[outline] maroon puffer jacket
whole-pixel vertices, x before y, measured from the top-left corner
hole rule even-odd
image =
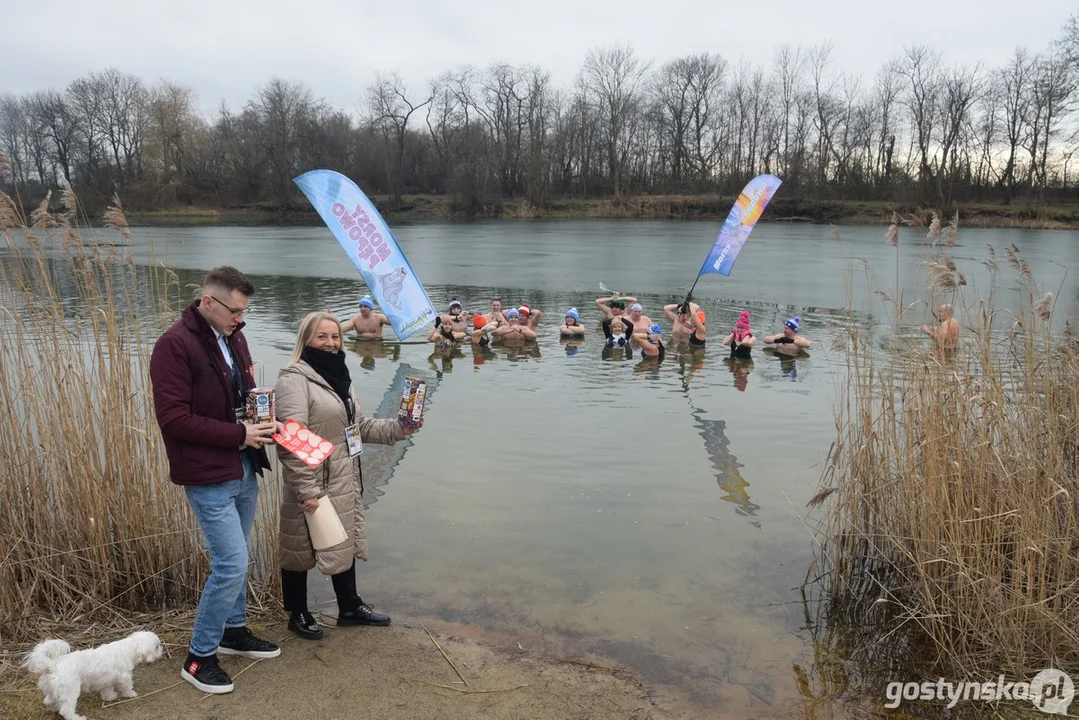
[[[240,447],[247,436],[244,427],[236,422],[230,373],[212,328],[197,310],[198,300],[184,310],[181,320],[168,329],[156,342],[151,356],[150,371],[156,416],[164,441],[172,482],[181,485],[207,485],[240,478],[243,474]],[[242,371],[245,392],[255,386],[250,353],[240,325],[228,340]],[[262,468],[270,468],[265,450],[258,450],[259,462]]]

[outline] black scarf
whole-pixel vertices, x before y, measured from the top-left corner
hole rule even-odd
[[[301,358],[315,370],[330,386],[343,402],[348,412],[350,423],[353,415],[350,392],[351,380],[343,352],[330,352],[306,346],[301,353]]]

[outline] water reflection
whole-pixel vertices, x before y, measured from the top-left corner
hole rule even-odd
[[[373,505],[384,493],[381,488],[389,484],[406,453],[414,444],[414,436],[409,436],[394,445],[365,444],[363,451],[363,461],[361,465],[361,475],[364,485],[363,500],[367,508]],[[388,388],[384,393],[376,411],[368,417],[387,418],[396,417],[400,406],[406,377],[419,378],[428,381],[425,403],[425,417],[432,404],[439,383],[440,375],[434,377],[405,363],[399,363]],[[368,474],[362,476],[364,470]]]
[[[628,343],[623,347],[615,347],[604,345],[601,354],[601,360],[619,362],[633,359],[633,350]]]
[[[489,361],[497,360],[499,356],[490,346],[482,346],[478,344],[472,344],[472,352],[474,369],[478,371],[480,366]]]
[[[744,392],[747,388],[749,376],[754,368],[754,362],[752,358],[737,358],[725,357],[722,361],[732,375],[734,387],[740,392]]]
[[[726,493],[721,499],[736,504],[735,512],[739,515],[754,517],[761,508],[751,501],[747,490],[749,483],[740,475],[743,466],[729,450],[730,442],[725,433],[726,421],[705,419],[703,410],[694,408],[691,413],[703,439],[706,451],[711,462],[717,473],[716,477],[719,485]],[[759,521],[750,521],[750,524],[760,529],[761,525]]]
[[[660,355],[652,356],[648,356],[641,353],[641,359],[634,367],[634,373],[640,375],[657,380],[661,378],[660,370],[664,357]]]
[[[453,343],[443,347],[435,346],[433,352],[428,356],[427,360],[431,369],[436,373],[437,377],[442,378],[444,373],[451,373],[453,370],[453,360],[466,357],[463,351],[459,344]]]
[[[541,359],[541,354],[540,345],[536,342],[521,340],[515,340],[510,342],[500,341],[492,343],[489,347],[494,351],[496,355],[501,354],[511,362],[526,361],[532,359]]]
[[[361,357],[360,366],[369,371],[376,369],[375,359],[388,359],[392,362],[397,362],[401,354],[401,347],[399,343],[386,343],[376,340],[350,340],[345,346],[347,350]]]
[[[560,338],[560,344],[564,347],[565,353],[567,357],[575,357],[579,352],[580,348],[583,343],[583,339],[571,338],[570,339],[564,338]]]
[[[690,381],[702,378],[706,352],[705,348],[692,347],[686,342],[679,342],[672,345],[668,350],[673,351],[677,364],[678,373],[681,379],[682,391],[688,393],[690,386]]]

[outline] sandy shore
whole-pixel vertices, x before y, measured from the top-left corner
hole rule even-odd
[[[390,628],[334,628],[329,619],[323,641],[304,641],[287,632],[283,622],[252,623],[252,627],[282,645],[282,655],[274,660],[253,661],[241,658],[222,658],[222,666],[233,676],[236,688],[232,694],[217,696],[200,693],[178,677],[187,642],[180,632],[161,634],[167,645],[167,657],[136,669],[135,686],[140,698],[105,704],[95,695],[82,695],[77,709],[91,720],[149,718],[254,720],[324,718],[528,718],[538,720],[575,718],[664,719],[686,716],[686,711],[655,697],[630,673],[613,667],[539,657],[526,651],[510,652],[441,633],[437,627],[425,629],[420,623],[398,618]],[[9,674],[0,695],[0,718],[52,719],[60,716],[46,711],[31,676]]]

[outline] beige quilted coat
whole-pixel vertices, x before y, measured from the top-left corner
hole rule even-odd
[[[284,484],[280,517],[280,567],[285,570],[305,571],[317,566],[323,574],[335,574],[348,570],[354,558],[369,559],[358,470],[359,458],[349,458],[344,429],[348,424],[345,404],[311,366],[302,361],[281,370],[275,390],[277,418],[295,419],[335,445],[334,451],[326,461],[314,469],[279,446],[276,450],[283,469]],[[304,514],[298,502],[327,494],[350,537],[344,543],[317,552],[312,548]],[[394,419],[364,419],[354,391],[350,390],[363,443],[393,444],[405,438],[402,426]]]

